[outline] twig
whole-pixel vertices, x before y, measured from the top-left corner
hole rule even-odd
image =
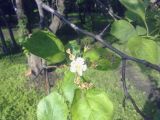
[[[45,66],[42,68],[48,69],[53,68],[57,68],[57,66]]]
[[[44,68],[45,78],[45,82],[46,94],[48,95],[50,92],[50,85],[48,76],[48,72],[46,68]]]
[[[34,82],[36,79],[37,79],[44,69],[43,67],[39,72],[33,79]]]
[[[105,32],[108,28],[110,25],[109,23],[99,34],[99,36],[103,37],[101,36],[103,36]]]

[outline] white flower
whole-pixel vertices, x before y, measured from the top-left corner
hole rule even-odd
[[[71,62],[70,71],[76,73],[80,76],[82,76],[82,74],[85,70],[86,72],[87,66],[85,63],[84,59],[80,57],[77,58]]]

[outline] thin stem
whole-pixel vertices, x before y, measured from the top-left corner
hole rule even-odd
[[[146,20],[144,20],[145,28],[146,26],[147,36],[149,36],[149,31],[148,26]]]

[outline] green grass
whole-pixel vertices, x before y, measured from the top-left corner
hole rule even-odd
[[[33,87],[29,87],[28,82],[28,81],[25,76],[26,68],[26,60],[24,55],[19,54],[9,57],[4,57],[1,59],[0,60],[0,120],[36,120],[36,109],[38,101],[42,98],[42,96],[39,91],[38,93]]]

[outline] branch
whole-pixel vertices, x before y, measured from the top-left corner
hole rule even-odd
[[[145,65],[147,67],[148,67],[160,72],[160,66],[159,66],[155,64],[153,64],[145,60],[140,59],[130,56],[129,56],[126,54],[115,48],[103,39],[98,35],[94,35],[93,33],[86,31],[80,28],[66,19],[60,14],[55,10],[51,8],[45,4],[43,2],[42,6],[45,10],[50,12],[54,14],[55,15],[61,19],[59,20],[61,20],[75,30],[75,31],[91,37],[94,39],[95,39],[101,43],[101,44],[106,45],[104,46],[114,52],[122,58],[126,58],[124,59],[129,60]]]
[[[41,3],[42,5],[42,0],[35,0],[36,3],[38,8],[40,20],[40,23],[39,24],[41,29],[43,29],[45,25],[44,16],[43,7],[42,9]]]
[[[102,39],[100,35],[95,35],[92,33],[84,30],[78,27],[77,26],[66,19],[60,14],[55,10],[46,5],[47,4],[42,3],[41,6],[42,4],[43,9],[45,9],[45,10],[50,12],[57,16],[58,18],[68,25],[76,31],[85,35],[92,37],[94,39],[95,39],[104,45],[105,45],[105,47],[109,49],[118,55],[122,58],[122,78],[124,89],[125,95],[132,103],[137,112],[146,120],[152,120],[148,118],[140,111],[140,110],[137,106],[135,102],[129,93],[127,89],[125,78],[125,74],[126,62],[128,60],[132,61],[145,65],[145,66],[153,69],[160,72],[160,67],[158,65],[154,64],[153,64],[145,60],[143,60],[129,56],[126,54],[117,49],[112,46],[107,42],[103,39]]]

